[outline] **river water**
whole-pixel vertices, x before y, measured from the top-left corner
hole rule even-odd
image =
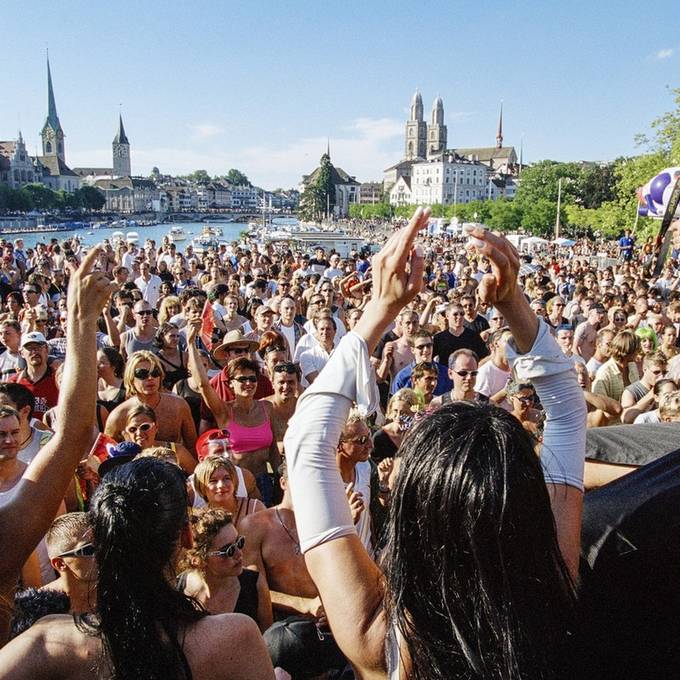
[[[219,241],[230,242],[238,240],[241,232],[249,230],[248,224],[244,223],[210,221],[209,223],[203,222],[179,222],[162,224],[146,227],[139,226],[123,229],[119,228],[81,229],[66,231],[43,231],[45,232],[0,235],[9,240],[13,240],[19,238],[23,239],[25,247],[33,247],[40,242],[48,244],[51,238],[55,238],[61,241],[77,236],[84,245],[89,246],[99,244],[105,239],[110,239],[114,233],[122,231],[125,235],[128,231],[135,231],[139,236],[139,243],[142,247],[146,239],[153,239],[159,246],[172,227],[182,227],[187,235],[187,240],[177,242],[178,251],[183,251],[193,238],[200,235],[206,224],[222,228],[222,236],[218,237]],[[274,218],[273,223],[280,226],[292,226],[297,224],[297,220],[289,218]]]

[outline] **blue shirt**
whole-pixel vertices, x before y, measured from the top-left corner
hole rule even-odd
[[[392,382],[390,389],[390,396],[396,393],[399,389],[406,388],[412,388],[411,375],[416,362],[413,362],[405,367],[397,374]],[[454,385],[448,375],[448,369],[443,365],[438,362],[434,362],[438,372],[438,377],[437,386],[434,392],[434,396],[439,396],[451,390]]]

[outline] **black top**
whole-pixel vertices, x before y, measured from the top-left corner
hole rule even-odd
[[[450,355],[459,349],[468,349],[474,351],[480,360],[490,354],[479,334],[464,326],[463,332],[457,337],[447,330],[435,334],[433,340],[434,345],[433,354],[434,358],[439,357],[439,363],[448,366],[448,362]]]
[[[622,425],[594,428],[587,430],[586,443],[586,458],[609,463],[632,465],[644,465],[663,456],[668,453],[680,448],[680,423],[651,423],[653,424]]]
[[[464,326],[475,332],[478,334],[490,328],[489,324],[485,317],[478,313],[473,321],[464,320]]]
[[[371,457],[377,464],[386,458],[394,457],[398,449],[397,447],[387,433],[382,428],[373,435],[373,450]]]
[[[170,361],[161,354],[157,354],[163,365],[165,376],[163,380],[163,384],[166,389],[170,390],[177,381],[187,378],[189,374],[188,370],[184,365],[182,352],[179,353],[180,360],[178,365]]]
[[[175,385],[175,391],[177,395],[185,399],[189,406],[197,431],[199,429],[201,417],[201,407],[202,399],[201,395],[190,387],[187,378],[178,381]]]
[[[680,615],[680,463],[680,450],[676,450],[601,488],[586,494],[584,501],[582,536],[582,585],[580,591],[581,622],[579,645],[585,667],[574,677],[602,680],[628,678],[663,679],[680,677]],[[626,426],[631,431],[641,426]]]
[[[121,386],[113,399],[107,400],[97,399],[98,403],[105,408],[110,414],[115,408],[126,400],[126,394],[124,386]]]

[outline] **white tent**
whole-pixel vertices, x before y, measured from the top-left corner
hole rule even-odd
[[[575,245],[575,241],[562,237],[561,237],[554,240],[552,242],[560,247],[564,247],[569,248],[574,246]]]

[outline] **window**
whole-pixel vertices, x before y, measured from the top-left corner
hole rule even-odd
[[[52,152],[52,147],[51,142],[48,141],[45,146],[45,150],[48,154]]]

